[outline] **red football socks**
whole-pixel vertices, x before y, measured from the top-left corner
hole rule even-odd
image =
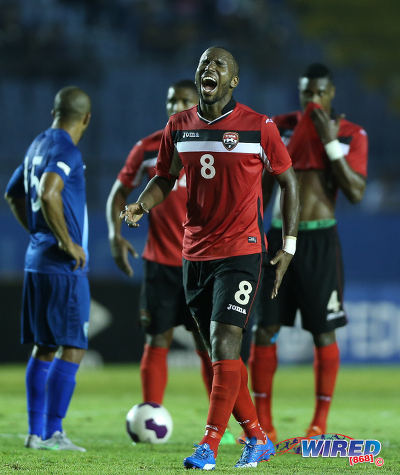
[[[168,348],[154,347],[146,344],[144,350],[140,366],[142,385],[142,389],[143,401],[148,402],[153,402],[158,404],[162,404],[168,376],[167,361]]]
[[[211,360],[209,355],[207,351],[196,350],[196,351],[200,358],[201,364],[201,372],[203,381],[207,391],[208,397],[210,397],[211,392],[212,388],[213,372],[213,368]]]
[[[266,443],[266,436],[259,423],[255,406],[252,401],[250,393],[248,389],[248,376],[247,369],[242,360],[240,360],[241,364],[240,371],[241,369],[241,382],[239,391],[233,410],[233,415],[242,427],[245,433],[248,438],[256,437],[259,442]]]
[[[268,346],[259,346],[252,343],[249,361],[249,367],[251,372],[252,388],[254,395],[255,404],[259,421],[264,431],[271,432],[273,428],[271,409],[272,390],[273,378],[277,368],[277,349],[276,344]]]
[[[226,428],[236,400],[241,383],[241,360],[222,360],[212,363],[214,374],[207,421],[206,432],[199,444],[208,443],[216,458],[217,455],[219,442]]]
[[[328,414],[334,390],[336,378],[340,363],[340,358],[339,349],[336,342],[323,347],[315,348],[314,370],[315,376],[316,404],[314,415],[311,426],[319,426],[325,433]]]

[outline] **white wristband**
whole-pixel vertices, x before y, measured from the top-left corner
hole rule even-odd
[[[334,161],[343,157],[343,153],[339,140],[336,139],[324,145],[325,149],[325,150],[328,157],[331,161]]]
[[[296,246],[297,238],[293,236],[285,236],[283,239],[283,245],[282,247],[283,251],[284,251],[290,254],[294,255],[296,250]]]

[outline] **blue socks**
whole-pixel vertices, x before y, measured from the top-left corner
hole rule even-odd
[[[75,376],[79,368],[79,364],[69,362],[56,358],[54,358],[49,371],[46,383],[47,389],[44,412],[45,412],[45,421],[43,433],[43,439],[47,439],[51,437],[54,432],[58,431],[62,432],[62,420],[65,416],[72,397],[76,382]]]
[[[43,361],[30,356],[26,369],[26,389],[29,433],[41,436],[45,439],[51,437],[54,432],[58,431],[62,432],[62,420],[65,416],[70,403],[76,382],[75,375],[79,368],[79,364],[69,362],[56,358],[51,362]]]
[[[29,434],[34,434],[40,437],[42,435],[44,416],[44,410],[46,391],[46,380],[51,362],[44,361],[31,357],[30,356],[26,369],[26,375],[25,379],[26,385],[27,404],[28,416]]]

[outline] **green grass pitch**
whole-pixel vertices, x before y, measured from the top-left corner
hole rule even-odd
[[[4,366],[0,367],[0,474],[7,474],[118,474],[184,474],[182,459],[192,453],[192,444],[199,441],[204,431],[207,409],[207,398],[197,369],[171,368],[165,403],[174,420],[174,432],[169,442],[163,445],[131,444],[125,430],[125,415],[132,405],[141,401],[138,365],[108,366],[102,369],[82,369],[78,375],[78,383],[64,427],[72,441],[87,448],[87,453],[37,451],[25,449],[23,443],[27,430],[24,387],[24,366]],[[261,464],[255,469],[245,469],[240,471],[276,474],[344,473],[351,472],[400,473],[400,372],[398,367],[341,367],[327,430],[362,439],[376,439],[382,442],[381,456],[385,462],[382,468],[366,462],[350,468],[347,458],[306,458],[293,454],[285,454],[272,458],[270,462]],[[311,366],[279,367],[275,381],[274,402],[274,415],[279,440],[302,435],[310,420],[313,408],[313,375]],[[233,466],[240,454],[240,446],[221,446],[215,473],[235,473]],[[241,431],[233,418],[230,424],[235,435]]]

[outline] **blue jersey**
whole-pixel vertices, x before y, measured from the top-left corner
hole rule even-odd
[[[13,197],[25,196],[28,224],[30,232],[30,242],[25,255],[25,270],[30,272],[51,273],[74,273],[74,275],[86,273],[88,264],[88,228],[84,171],[85,167],[79,150],[72,141],[70,135],[62,129],[56,129],[50,128],[39,135],[32,143],[28,150],[23,163],[14,173],[7,186],[7,193]],[[87,257],[85,268],[73,271],[75,261],[67,254],[59,249],[57,240],[47,224],[41,210],[41,205],[38,195],[40,179],[44,172],[55,172],[61,177],[64,183],[62,194],[65,221],[72,241],[83,247]]]

